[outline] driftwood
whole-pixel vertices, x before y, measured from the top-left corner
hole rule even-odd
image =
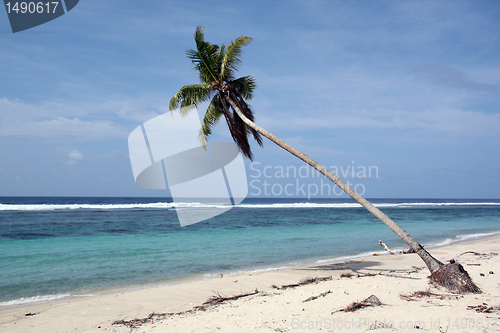
[[[205,311],[209,305],[210,306],[216,305],[227,301],[236,300],[240,298],[249,296],[254,295],[259,293],[260,292],[256,289],[254,292],[243,294],[227,297],[222,296],[220,293],[214,291],[215,295],[211,297],[200,306],[196,306],[194,309]]]
[[[389,252],[391,255],[395,255],[395,253],[389,249],[389,247],[384,243],[380,240],[379,241],[378,245],[379,243],[379,245],[384,247],[385,251]]]
[[[411,248],[407,249],[409,250],[403,250],[402,253],[404,254],[408,254],[417,253]]]
[[[441,300],[448,299],[457,299],[464,296],[461,296],[453,294],[438,294],[427,291],[417,291],[407,294],[400,294],[399,297],[408,301],[415,301],[420,298],[427,297],[435,297]]]
[[[488,254],[489,253],[480,253],[472,251],[467,251],[460,254],[460,256],[461,256],[465,254],[472,254],[477,256],[490,257],[498,255],[498,253],[492,252]]]
[[[360,302],[354,302],[349,305],[346,307],[333,312],[332,313],[332,314],[338,312],[353,312],[366,307],[373,306],[378,306],[382,305],[381,301],[374,295],[371,295],[371,296],[364,300]]]
[[[428,297],[435,296],[440,296],[437,294],[426,291],[415,291],[415,292],[408,294],[400,294],[399,297],[408,301],[414,301],[418,298]]]
[[[417,253],[411,248],[410,248],[406,250],[402,250],[402,254],[408,254]],[[421,247],[424,248],[424,246]]]
[[[358,278],[363,277],[370,277],[380,275],[385,275],[381,273],[383,272],[379,272],[378,274],[373,273],[357,274],[357,276]]]
[[[129,320],[117,320],[112,323],[112,325],[122,325],[126,326],[130,328],[137,328],[146,323],[151,323],[156,320],[160,320],[170,316],[174,316],[190,314],[194,313],[198,311],[205,311],[210,308],[221,304],[226,301],[237,300],[237,299],[257,294],[260,292],[257,289],[253,292],[248,293],[227,297],[222,296],[216,291],[214,296],[211,297],[200,306],[196,306],[189,310],[180,312],[170,313],[150,313],[147,317],[143,318],[137,318]]]
[[[272,288],[280,290],[284,290],[290,288],[294,288],[299,286],[311,284],[315,283],[315,284],[320,282],[332,280],[331,276],[327,277],[313,278],[307,278],[302,280],[298,283],[295,284],[283,285],[281,287],[275,286],[277,285],[272,285]]]
[[[494,312],[498,310],[500,310],[500,307],[496,307],[487,305],[486,303],[482,303],[481,305],[473,306],[469,306],[468,305],[467,310],[474,310],[479,313],[489,313]]]
[[[480,253],[472,251],[467,251],[460,254],[460,256],[461,256],[465,254],[470,254],[468,253],[476,255],[481,255]]]
[[[342,273],[340,276],[340,278],[350,278],[354,276],[359,277],[357,278],[366,277],[371,277],[379,275],[386,275],[381,273],[383,272],[375,273],[371,273],[359,274],[359,273],[355,275],[355,274],[349,272],[347,273]]]
[[[306,302],[311,301],[317,299],[321,297],[325,297],[326,295],[331,293],[331,291],[329,290],[316,296],[312,296],[302,302]]]
[[[340,276],[340,278],[352,278],[350,277],[354,276],[354,274],[350,272],[346,272],[348,273],[342,273]]]

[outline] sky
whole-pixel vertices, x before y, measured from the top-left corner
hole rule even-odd
[[[500,1],[293,1],[175,1],[83,0],[68,13],[48,23],[13,34],[5,11],[0,16],[0,196],[169,196],[168,190],[144,190],[135,184],[128,152],[128,135],[141,124],[168,111],[169,100],[182,86],[199,82],[184,51],[195,47],[193,35],[197,26],[205,26],[205,40],[215,44],[228,43],[241,35],[254,38],[244,49],[238,75],[254,75],[258,86],[250,103],[256,123],[337,173],[367,198],[455,198],[500,199]],[[267,140],[262,148],[252,142],[254,161],[245,161],[250,196],[344,197],[307,169],[301,161]],[[226,124],[216,126],[212,141],[230,141]]]

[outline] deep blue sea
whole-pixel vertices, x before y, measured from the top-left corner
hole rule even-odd
[[[167,198],[84,198],[62,197],[0,197],[0,307],[24,304],[39,301],[96,293],[109,289],[168,282],[176,279],[208,277],[230,271],[249,271],[292,266],[307,263],[353,257],[383,250],[377,243],[382,240],[393,249],[406,249],[406,245],[381,222],[350,199],[248,199],[225,213],[200,223],[181,228],[174,208],[180,205]],[[500,200],[375,199],[371,201],[409,232],[418,241],[428,247],[500,233]]]

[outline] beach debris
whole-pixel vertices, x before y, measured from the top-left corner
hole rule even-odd
[[[490,258],[499,254],[494,252],[488,253],[480,253],[472,251],[467,251],[460,254],[460,256],[461,256],[465,254],[472,254],[478,256],[486,257],[490,257]]]
[[[360,302],[354,302],[349,305],[346,307],[332,312],[331,314],[338,312],[353,312],[366,307],[373,306],[381,306],[382,304],[380,300],[374,295],[372,295]]]
[[[380,240],[379,241],[378,245],[379,243],[379,245],[384,247],[384,250],[388,252],[392,255],[395,255],[395,253],[391,250],[390,249],[387,245]]]
[[[39,313],[35,313],[29,312],[30,313],[26,313],[25,316],[34,316],[38,314]]]
[[[425,291],[417,291],[407,294],[400,294],[399,297],[408,301],[415,301],[420,298],[427,297],[435,297],[441,300],[450,299],[456,299],[464,297],[460,295],[460,296],[452,294],[439,294],[433,293],[427,290]]]
[[[126,326],[130,328],[138,328],[144,324],[148,323],[152,323],[156,320],[161,320],[167,317],[179,316],[184,315],[196,313],[198,311],[205,311],[213,307],[221,304],[226,301],[235,300],[245,297],[258,294],[260,292],[256,289],[255,291],[251,292],[228,297],[223,296],[219,293],[214,291],[215,295],[211,297],[201,305],[193,307],[192,309],[185,311],[173,313],[159,313],[151,312],[147,317],[143,318],[137,318],[129,320],[122,319],[114,321],[111,325],[121,325]]]
[[[411,254],[416,252],[411,248],[407,249],[409,250],[403,250],[402,253],[405,254]]]
[[[174,315],[174,313],[161,313],[161,314],[153,312],[154,313],[150,313],[147,317],[143,318],[136,318],[129,320],[117,320],[112,323],[112,325],[121,325],[126,326],[132,329],[133,328],[138,328],[144,324],[154,322],[154,320],[164,319],[166,317],[170,315]]]
[[[468,254],[481,255],[480,253],[472,251],[467,251],[462,253],[459,255],[461,256],[465,254]]]
[[[376,256],[382,256],[382,254],[378,253],[374,253],[371,255]]]
[[[368,330],[385,329],[394,329],[394,324],[391,322],[385,322],[385,320],[382,322],[377,320],[369,326]]]
[[[429,278],[431,283],[437,286],[442,286],[446,288],[451,292],[456,293],[473,293],[478,294],[482,292],[473,282],[469,275],[465,270],[461,264],[457,263],[449,264],[444,265],[430,275]]]
[[[438,296],[438,294],[432,293],[428,291],[416,291],[409,294],[400,294],[399,297],[408,301],[416,301],[417,298],[427,297],[434,296]]]
[[[474,310],[479,313],[491,313],[500,310],[500,307],[490,306],[487,303],[483,303],[480,305],[473,306],[469,306],[468,305],[467,310]]]
[[[408,274],[414,273],[418,273],[420,269],[421,270],[425,268],[425,267],[412,266],[413,270],[412,271],[408,271]]]
[[[331,293],[331,291],[329,290],[316,296],[312,296],[303,301],[303,302],[307,302],[317,299],[321,297],[325,297],[326,295]]]
[[[295,284],[283,285],[279,287],[275,285],[270,286],[275,289],[282,290],[284,290],[290,288],[294,288],[300,286],[311,284],[315,284],[320,282],[332,280],[332,276],[328,276],[330,277],[320,277],[310,278],[306,278]]]
[[[365,277],[370,277],[378,275],[385,275],[381,273],[383,272],[382,271],[377,274],[373,273],[371,273],[359,274],[358,272],[357,276],[358,278]]]
[[[204,311],[207,309],[207,306],[211,306],[216,305],[222,303],[226,301],[237,300],[237,299],[257,294],[260,292],[256,289],[254,292],[242,294],[237,295],[228,297],[223,296],[218,292],[214,291],[215,295],[211,297],[200,306],[198,306],[194,307],[195,310],[199,310]]]
[[[350,272],[346,272],[348,273],[342,273],[340,276],[340,278],[352,278],[350,277],[354,276],[354,274]]]
[[[465,265],[470,266],[479,266],[482,264],[478,263],[468,263]]]

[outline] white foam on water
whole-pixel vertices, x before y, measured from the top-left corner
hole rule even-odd
[[[213,208],[226,209],[228,205],[216,203],[184,202],[171,202],[169,203],[160,202],[156,203],[134,204],[0,204],[0,211],[34,211],[57,210],[97,209],[109,210],[114,209],[162,209],[185,208]],[[313,203],[307,202],[305,203],[284,203],[262,204],[238,204],[233,207],[235,208],[275,209],[284,208],[358,208],[362,206],[357,203]],[[457,202],[435,203],[428,202],[428,203],[423,202],[421,203],[377,203],[373,206],[384,208],[391,207],[430,207],[453,206],[500,206],[500,203],[494,202],[480,202],[476,203],[470,202],[459,203]]]
[[[494,231],[492,232],[480,233],[466,234],[462,235],[458,235],[452,238],[447,238],[444,240],[434,243],[427,244],[426,246],[430,248],[435,247],[445,246],[460,242],[471,240],[479,239],[492,236],[499,235],[500,235],[500,231]]]
[[[48,302],[68,297],[71,295],[69,294],[59,294],[57,295],[45,295],[30,297],[22,298],[4,302],[0,302],[0,307],[16,306],[42,302]]]

